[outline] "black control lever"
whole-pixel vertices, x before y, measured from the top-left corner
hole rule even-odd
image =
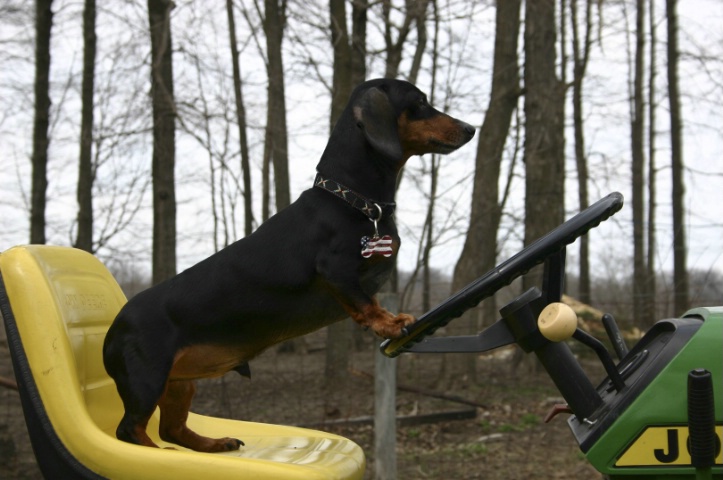
[[[715,463],[717,444],[715,428],[715,403],[712,376],[710,372],[704,369],[696,369],[689,372],[688,381],[688,417],[690,438],[688,446],[691,457],[691,463],[697,469],[710,469]]]
[[[628,354],[628,349],[615,320],[611,314],[605,313],[602,317],[602,322],[608,336],[619,360],[621,360]]]
[[[591,335],[578,328],[572,336],[585,345],[593,349],[598,356],[616,391],[620,391],[625,387],[625,383],[612,358],[608,351],[605,347],[603,343]]]

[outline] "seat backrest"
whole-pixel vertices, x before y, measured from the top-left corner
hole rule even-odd
[[[61,425],[89,415],[96,425],[108,433],[113,433],[122,412],[122,406],[113,382],[104,369],[102,358],[102,346],[107,330],[126,299],[114,278],[99,260],[84,251],[66,247],[36,246],[23,246],[10,249],[0,255],[0,270],[6,293],[33,379],[50,421],[61,437],[64,431],[74,431]]]

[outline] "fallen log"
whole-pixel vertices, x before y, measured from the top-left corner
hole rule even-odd
[[[436,423],[448,421],[467,420],[476,418],[477,412],[475,408],[469,409],[440,412],[418,415],[403,415],[395,417],[399,426],[413,426],[432,423]],[[332,427],[350,427],[368,425],[373,425],[374,421],[374,417],[370,415],[340,419],[334,419],[315,422],[306,422],[293,425],[298,427],[309,428]]]

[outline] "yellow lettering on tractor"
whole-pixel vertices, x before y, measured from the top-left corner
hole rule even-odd
[[[689,434],[687,426],[664,426],[660,427],[648,427],[627,449],[620,457],[614,466],[618,467],[655,466],[691,466],[691,458],[688,443]],[[721,447],[723,440],[723,426],[719,425],[716,429],[716,465],[723,465],[723,453]]]

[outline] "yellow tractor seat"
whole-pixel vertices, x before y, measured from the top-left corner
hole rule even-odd
[[[149,423],[148,433],[156,444],[177,449],[157,449],[129,444],[115,439],[115,429],[124,411],[113,381],[106,373],[102,361],[102,346],[107,329],[126,300],[116,281],[100,261],[89,253],[66,247],[23,246],[12,248],[0,254],[0,305],[31,442],[40,468],[46,478],[175,479],[223,478],[266,479],[362,479],[365,466],[364,454],[359,446],[345,438],[323,432],[293,427],[237,421],[190,414],[188,424],[195,431],[205,436],[241,438],[246,444],[235,452],[209,454],[191,451],[162,441],[158,436],[158,410]]]

